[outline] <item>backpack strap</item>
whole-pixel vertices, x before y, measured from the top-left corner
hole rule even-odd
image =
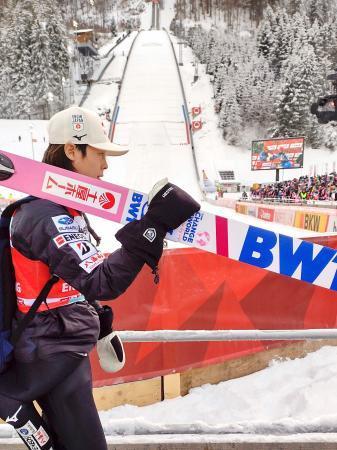
[[[10,341],[14,347],[20,338],[22,333],[27,326],[31,321],[36,313],[42,302],[45,302],[48,295],[53,286],[59,279],[59,277],[53,274],[42,289],[40,293],[32,305],[28,312],[24,317],[19,323],[17,327],[12,333]],[[32,196],[28,196],[17,201],[7,206],[1,215],[1,218],[5,218],[9,221],[13,215],[16,209],[17,209],[22,205],[38,199],[37,197]]]
[[[1,217],[4,218],[10,219],[13,215],[16,209],[17,209],[22,205],[38,199],[37,197],[32,196],[28,196],[14,202],[10,204],[5,208],[1,214]]]
[[[53,275],[47,282],[34,302],[30,308],[28,312],[19,323],[16,329],[12,333],[11,339],[10,339],[13,346],[17,343],[20,338],[22,333],[27,326],[31,321],[36,313],[42,302],[45,302],[48,295],[53,286],[59,279],[59,276]]]

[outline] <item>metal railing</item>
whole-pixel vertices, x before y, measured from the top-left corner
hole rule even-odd
[[[337,329],[308,329],[286,330],[162,330],[140,331],[117,331],[123,342],[188,342],[193,341],[197,342],[202,341],[266,341],[264,340],[272,341],[276,340],[280,341],[289,340],[318,340],[337,339]]]

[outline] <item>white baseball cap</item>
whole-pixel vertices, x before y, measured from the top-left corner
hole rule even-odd
[[[111,142],[106,133],[101,118],[95,113],[87,109],[76,106],[72,106],[55,114],[50,120],[48,125],[49,141],[50,144],[65,144],[69,143],[76,144],[87,144],[95,148],[105,151],[108,156],[115,156],[122,155],[128,152],[128,148]]]

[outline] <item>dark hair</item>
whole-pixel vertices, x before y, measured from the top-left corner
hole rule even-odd
[[[66,156],[65,151],[65,144],[50,144],[46,150],[43,157],[42,162],[71,171],[75,171],[74,170],[71,160]],[[87,144],[77,144],[76,146],[81,152],[83,157],[86,157],[86,152]]]

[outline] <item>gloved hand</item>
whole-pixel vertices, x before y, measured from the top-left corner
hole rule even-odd
[[[106,336],[112,332],[112,328],[113,318],[114,317],[113,312],[110,306],[106,305],[98,305],[100,306],[95,306],[96,311],[97,311],[100,323],[100,329],[99,340]]]
[[[168,184],[168,178],[166,177],[157,182],[152,188],[148,195],[148,204],[150,204],[152,200],[159,191],[167,184]]]
[[[116,332],[114,332],[112,326],[114,314],[110,306],[106,305],[101,305],[97,300],[91,304],[95,309],[98,315],[100,323],[100,332],[97,345],[97,350],[100,366],[107,372],[115,372],[121,369],[125,363],[125,355],[122,342]]]
[[[187,192],[175,185],[168,182],[165,184],[163,183],[168,180],[166,178],[159,181],[152,189],[150,193],[149,207],[146,214],[147,218],[151,218],[156,224],[160,224],[164,226],[166,232],[170,230],[175,229],[200,209],[200,204],[193,199]]]
[[[191,216],[200,209],[200,205],[188,194],[176,185],[169,183],[165,179],[158,182],[152,189],[149,195],[149,207],[147,212],[142,219],[131,222],[126,225],[116,233],[116,239],[129,251],[141,258],[152,268],[154,273],[156,273],[158,263],[163,251],[163,241],[165,236],[168,231],[176,228],[184,222]]]
[[[103,370],[107,372],[116,372],[120,370],[124,367],[125,363],[125,354],[122,342],[117,333],[113,331],[112,332],[98,341],[97,346],[97,351],[100,365]]]

